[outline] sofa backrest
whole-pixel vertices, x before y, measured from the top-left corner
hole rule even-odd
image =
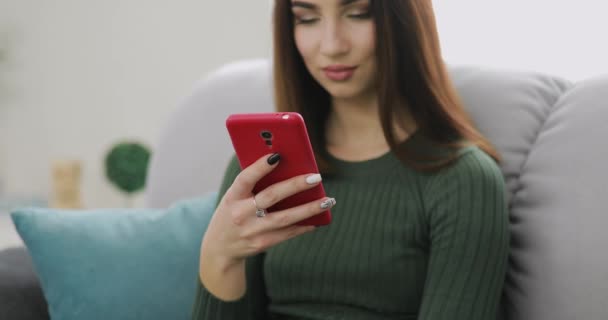
[[[608,136],[608,77],[600,77],[575,84],[565,80],[539,73],[492,70],[469,66],[450,67],[450,76],[474,122],[480,130],[496,147],[503,158],[501,167],[507,183],[510,198],[511,246],[510,267],[505,284],[503,304],[505,319],[537,320],[608,319],[608,254],[601,249],[608,243],[608,172],[604,165],[608,152],[608,146],[605,140]],[[230,113],[273,111],[271,67],[267,60],[251,60],[227,65],[199,82],[191,96],[185,98],[168,123],[155,147],[149,171],[146,198],[150,207],[164,207],[181,198],[194,197],[218,188],[228,160],[233,150],[223,122]]]

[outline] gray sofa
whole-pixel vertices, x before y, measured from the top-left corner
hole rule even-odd
[[[608,137],[608,77],[599,77],[576,83],[544,74],[485,69],[469,65],[450,68],[452,79],[477,126],[497,147],[504,159],[501,165],[509,189],[511,230],[512,234],[510,268],[505,282],[502,318],[516,320],[537,320],[608,319],[608,254],[602,249],[608,241],[608,235],[605,231],[608,225],[608,170],[603,169],[608,154],[608,145],[604,139]],[[157,142],[150,167],[146,199],[150,207],[165,207],[178,199],[198,196],[206,192],[217,190],[226,164],[233,151],[223,124],[229,113],[273,111],[270,63],[265,60],[251,60],[230,64],[204,78],[189,97],[185,98],[168,122]],[[4,257],[5,253],[0,253],[0,262]]]
[[[28,320],[49,319],[49,315],[46,302],[37,277],[33,268],[31,260],[24,247],[14,247],[0,251],[0,319],[5,320]]]

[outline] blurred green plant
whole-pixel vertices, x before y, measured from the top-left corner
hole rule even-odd
[[[144,189],[146,180],[149,161],[151,153],[147,147],[139,142],[119,142],[112,146],[105,158],[105,170],[106,176],[111,183],[128,196],[130,196],[139,191]]]

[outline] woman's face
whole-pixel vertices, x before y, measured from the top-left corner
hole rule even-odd
[[[370,11],[370,0],[291,0],[292,9],[294,16],[294,35],[297,48],[307,68],[313,77],[335,98],[359,98],[375,93],[376,66],[375,59],[375,26]]]

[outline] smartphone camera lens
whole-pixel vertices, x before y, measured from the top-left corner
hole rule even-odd
[[[271,132],[267,131],[262,131],[261,134],[262,138],[267,139],[271,139],[272,137],[272,136]]]

